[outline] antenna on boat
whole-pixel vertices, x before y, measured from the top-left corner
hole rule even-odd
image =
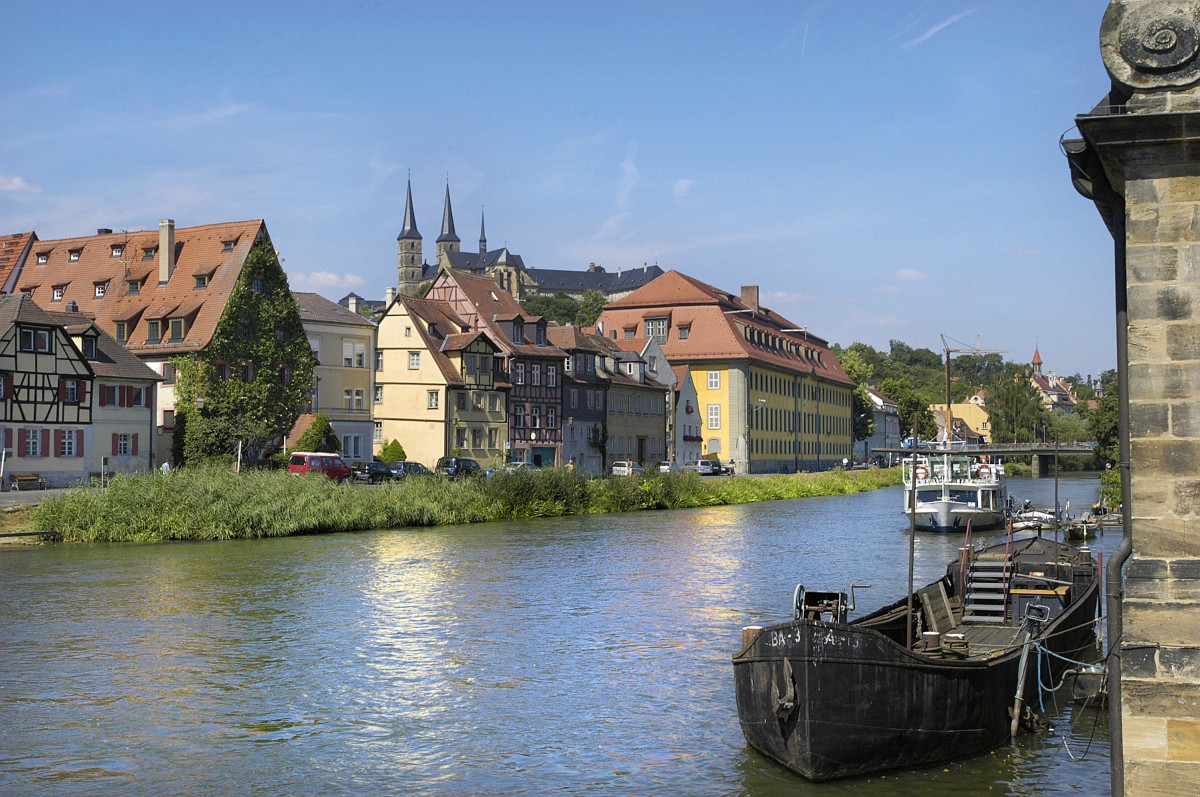
[[[952,353],[984,354],[989,353],[1003,353],[1003,350],[986,350],[979,347],[979,339],[977,335],[976,345],[968,348],[967,344],[940,334],[945,358],[945,398],[946,402],[945,423],[945,449],[952,449],[954,437],[953,428],[953,416],[951,400],[951,385],[950,366]],[[967,348],[951,348],[951,342]]]

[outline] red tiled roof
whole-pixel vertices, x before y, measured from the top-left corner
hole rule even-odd
[[[34,232],[26,232],[0,236],[0,287],[4,286],[17,266],[26,260],[32,244],[37,239]]]
[[[502,289],[493,278],[474,275],[457,269],[444,269],[439,275],[429,295],[453,295],[454,291],[438,287],[445,279],[457,287],[456,299],[447,299],[456,312],[476,328],[484,328],[490,333],[490,337],[505,351],[527,357],[564,357],[565,353],[553,345],[515,344],[506,334],[497,322],[501,320],[512,320],[521,316],[529,325],[540,321],[543,317],[526,312],[512,295]]]
[[[606,332],[622,345],[645,347],[645,319],[668,318],[667,341],[662,346],[664,354],[672,364],[724,360],[748,360],[795,373],[812,374],[821,379],[847,385],[855,384],[845,373],[825,340],[801,329],[799,325],[762,306],[752,307],[738,297],[675,271],[670,271],[631,294],[606,306],[599,320]],[[678,329],[681,325],[689,328],[688,338],[680,341]],[[625,329],[635,329],[633,338],[625,338]]]
[[[159,230],[127,231],[36,242],[18,280],[16,290],[34,289],[34,300],[46,307],[65,308],[68,302],[75,302],[80,312],[93,317],[104,332],[115,335],[115,321],[133,319],[139,309],[154,308],[155,313],[143,313],[136,327],[128,331],[127,348],[141,356],[201,350],[209,343],[249,252],[259,235],[267,235],[262,219],[174,228],[176,264],[169,281],[160,288],[157,277],[159,266]],[[144,321],[163,317],[182,306],[197,312],[182,342],[170,343],[164,334],[161,344],[147,344]],[[205,289],[196,289],[194,274],[213,273]],[[128,293],[128,282],[145,278],[137,294]],[[59,285],[64,289],[61,301],[53,301],[51,288]],[[107,283],[103,297],[96,297],[96,285]],[[47,263],[38,266],[36,254],[47,254]],[[223,251],[226,241],[234,242],[230,252]],[[78,259],[71,262],[70,253],[78,250]],[[122,247],[120,256],[114,256],[114,246]]]

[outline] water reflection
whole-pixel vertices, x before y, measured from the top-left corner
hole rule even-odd
[[[948,767],[813,787],[748,750],[737,727],[730,660],[742,625],[783,619],[797,580],[816,588],[871,582],[858,605],[866,612],[901,595],[906,581],[907,533],[897,490],[862,495],[689,511],[199,545],[70,546],[0,552],[0,631],[8,642],[0,651],[0,792],[9,795],[101,793],[144,794],[543,794],[805,794],[1096,794],[1108,791],[1106,725],[1094,710],[1055,713],[1054,733]],[[918,581],[935,579],[957,552],[960,536],[923,534],[918,537]],[[1073,505],[1090,504],[1095,481],[1073,481]],[[1078,754],[1096,736],[1084,764],[1072,763],[1061,741]],[[1111,551],[1115,533],[1096,546]]]

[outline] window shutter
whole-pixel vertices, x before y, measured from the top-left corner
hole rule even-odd
[[[50,429],[43,429],[41,432],[41,449],[40,456],[44,457],[48,455],[50,443]]]
[[[13,432],[12,428],[4,428],[4,448],[10,450],[13,448]]]
[[[106,386],[100,383],[99,388],[99,406],[103,407],[107,406],[106,397]]]
[[[65,401],[66,395],[66,379],[60,378],[58,382],[58,401],[61,402]]]
[[[112,437],[112,455],[115,456],[118,454],[118,434],[113,432]]]
[[[18,428],[18,435],[17,456],[22,457],[26,456],[26,431],[22,428]]]
[[[80,380],[78,384],[78,395],[80,404],[84,404],[87,403],[88,386],[88,382],[84,380]]]
[[[76,437],[75,456],[81,458],[83,457],[84,435],[84,430],[80,429],[75,432]]]
[[[138,440],[139,436],[137,432],[132,435],[131,448],[131,453],[134,457],[138,455]]]
[[[127,386],[121,384],[118,388],[118,406],[123,407],[129,407],[127,392]]]
[[[54,432],[54,446],[52,454],[53,456],[57,457],[61,455],[64,431],[60,429],[56,429]]]

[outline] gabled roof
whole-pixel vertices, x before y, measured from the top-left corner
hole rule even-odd
[[[485,328],[502,349],[513,354],[534,357],[562,357],[566,354],[547,340],[548,346],[539,346],[535,344],[517,344],[510,339],[497,321],[512,320],[519,316],[531,324],[539,321],[542,317],[526,312],[513,296],[501,288],[493,278],[447,268],[441,274],[454,285],[465,300],[458,312],[468,312],[479,320],[473,326]]]
[[[34,254],[47,254],[47,262],[39,266],[36,255],[28,258],[15,287],[17,291],[33,291],[35,301],[46,307],[63,308],[73,301],[80,312],[92,317],[107,334],[114,334],[116,320],[163,318],[181,307],[197,311],[183,342],[147,344],[143,333],[128,339],[125,347],[141,355],[169,355],[202,349],[209,343],[250,250],[260,235],[267,235],[263,220],[253,220],[174,228],[175,268],[165,285],[158,286],[160,230],[105,232],[85,237],[39,241],[33,246]],[[206,287],[197,290],[195,273],[211,268],[213,273]],[[128,281],[146,276],[137,294],[128,293]],[[53,288],[62,287],[61,303],[53,300]],[[104,296],[96,297],[96,285],[105,285]],[[159,315],[139,314],[138,310],[152,309]],[[121,255],[114,255],[113,246],[121,246]],[[227,242],[231,242],[232,251],[223,251]]]
[[[581,293],[592,290],[610,294],[636,290],[664,274],[662,268],[656,265],[611,272],[598,268],[581,271],[558,269],[532,269],[527,272],[539,286],[541,291]]]
[[[525,269],[523,259],[518,255],[512,254],[505,247],[501,249],[480,253],[453,251],[447,253],[450,267],[457,270],[477,271],[500,265],[510,266],[520,270]]]
[[[42,326],[61,326],[43,310],[28,296],[19,294],[0,296],[0,335],[7,334],[8,330],[17,322]]]
[[[37,239],[36,234],[32,232],[26,232],[0,236],[0,287],[6,285],[13,272],[26,261],[32,245]]]
[[[456,385],[463,384],[464,380],[458,369],[447,355],[447,351],[460,351],[480,336],[487,338],[496,349],[500,348],[484,331],[472,330],[470,324],[458,315],[448,303],[443,301],[399,295],[396,302],[402,304],[408,314],[422,322],[414,325],[447,383]]]
[[[309,293],[292,291],[302,322],[327,323],[368,328],[374,328],[377,324],[357,313],[352,312],[343,306],[315,293]]]
[[[629,295],[606,306],[600,317],[606,336],[645,345],[645,323],[647,319],[664,319],[667,327],[667,341],[660,346],[671,364],[743,359],[845,385],[854,385],[824,340],[762,305],[752,306],[736,296],[676,271],[669,272]],[[688,328],[687,339],[679,339],[679,326]],[[632,338],[626,338],[626,330],[632,331]]]
[[[94,323],[92,319],[80,313],[54,312],[46,311],[45,315],[52,321],[65,327],[70,335],[84,335],[90,332],[96,336],[97,344],[97,358],[88,362],[96,376],[120,379],[151,381],[162,381],[162,377]]]

